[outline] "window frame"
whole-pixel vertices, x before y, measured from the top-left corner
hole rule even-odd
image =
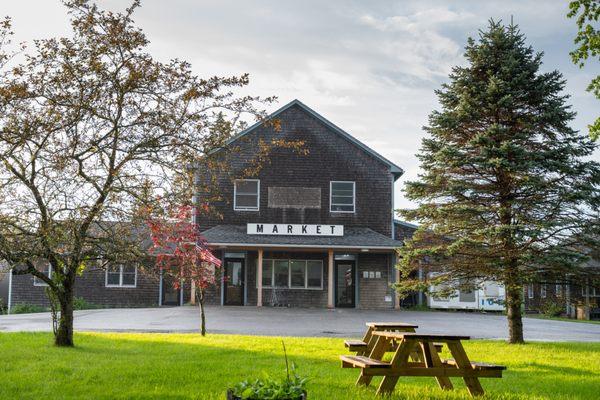
[[[265,258],[263,262],[271,262],[271,278],[270,276],[271,285],[262,285],[262,289],[275,289],[298,290],[323,290],[324,279],[323,274],[324,262],[320,259],[289,259]],[[287,261],[288,267],[288,279],[287,286],[275,286],[275,268],[274,261]],[[304,286],[291,286],[291,261],[304,262]],[[319,262],[321,271],[320,280],[320,286],[308,286],[308,261]],[[256,288],[258,288],[258,280],[256,280]],[[263,279],[264,281],[264,274]]]
[[[540,297],[542,298],[546,298],[547,296],[547,286],[546,284],[542,284],[541,286],[540,284]]]
[[[260,211],[260,179],[234,179],[233,207],[234,211]],[[256,207],[243,207],[245,206],[238,207],[237,202],[237,182],[257,182],[257,192],[256,194],[257,198]],[[244,193],[245,196],[250,194]]]
[[[33,276],[33,286],[40,287],[44,287],[48,286],[48,284],[42,280],[35,276]],[[47,275],[50,280],[52,277],[52,266],[50,262],[47,262],[48,272],[49,273]],[[45,271],[40,271],[43,272]]]
[[[330,181],[329,201],[330,205],[330,213],[343,213],[354,214],[356,211],[356,181]],[[353,192],[352,197],[352,211],[333,210],[333,205],[340,206],[348,206],[348,204],[333,204],[333,183],[352,183]]]
[[[533,299],[534,297],[534,289],[533,284],[528,284],[527,287],[527,291],[528,299]]]
[[[108,282],[109,266],[105,271],[105,287],[110,288],[137,288],[138,269],[138,265],[133,265],[135,273],[134,280],[134,285],[127,284],[123,284],[123,271],[124,267],[131,267],[131,265],[117,264],[119,267],[119,284],[109,284]],[[111,272],[116,273],[116,270]],[[113,266],[114,267],[117,265]]]

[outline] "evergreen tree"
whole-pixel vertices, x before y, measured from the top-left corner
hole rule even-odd
[[[516,26],[490,21],[488,30],[480,32],[478,40],[469,38],[465,54],[467,65],[453,68],[449,82],[436,92],[442,109],[431,113],[419,157],[423,171],[418,180],[407,183],[405,190],[408,199],[419,202],[417,209],[400,211],[405,218],[421,222],[421,226],[405,247],[399,250],[403,277],[396,287],[401,296],[412,290],[429,288],[431,284],[449,293],[459,288],[474,287],[485,280],[493,280],[505,285],[510,343],[523,342],[522,315],[523,285],[539,276],[577,276],[583,256],[577,252],[576,239],[589,228],[597,228],[593,221],[598,218],[600,175],[600,164],[588,158],[596,147],[587,135],[581,135],[568,126],[575,114],[566,102],[568,97],[562,93],[565,81],[559,71],[541,73],[542,54],[534,52]],[[422,282],[412,278],[416,269],[424,265],[430,272]]]

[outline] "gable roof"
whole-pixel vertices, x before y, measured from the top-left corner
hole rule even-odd
[[[295,99],[274,112],[267,117],[267,119],[275,118],[280,114],[294,106],[298,106],[306,112],[318,120],[333,131],[361,149],[365,152],[383,163],[389,167],[391,172],[395,177],[395,179],[399,178],[404,172],[404,170],[358,140],[334,124],[300,101]],[[263,121],[260,121],[239,133],[227,141],[224,145],[228,145],[252,132],[257,128],[263,125]]]

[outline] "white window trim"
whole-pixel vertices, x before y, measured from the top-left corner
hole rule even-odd
[[[267,286],[265,285],[261,286],[265,289],[275,289],[298,290],[323,290],[323,260],[297,259],[263,259],[263,262],[267,261],[271,262],[271,285]],[[274,261],[287,261],[288,265],[288,282],[287,286],[273,286],[275,276]],[[320,287],[308,287],[307,261],[315,261],[320,263],[321,267],[321,272]],[[297,261],[304,262],[304,287],[291,286],[291,261]],[[256,282],[256,288],[258,288],[258,282]]]
[[[527,287],[527,292],[529,300],[534,298],[534,291],[533,284],[529,284]]]
[[[354,181],[330,181],[330,194],[329,198],[330,202],[330,213],[355,213],[356,209],[356,182]],[[352,211],[345,211],[333,210],[333,196],[332,187],[334,183],[352,183],[353,187],[353,194]],[[349,204],[335,204],[337,205],[342,206],[346,206]]]
[[[547,296],[547,288],[546,284],[542,284],[540,287],[540,297],[542,298],[546,298]]]
[[[258,179],[236,179],[234,182],[234,200],[233,198],[234,207],[233,207],[235,211],[259,211],[260,209],[260,180]],[[243,181],[253,182],[257,182],[257,207],[238,207],[237,204],[236,200],[237,194],[237,182],[245,182]]]
[[[124,265],[120,263],[119,268],[119,284],[109,284],[108,281],[108,277],[109,269],[108,267],[105,271],[105,287],[118,288],[137,288],[138,266],[136,265],[134,266],[135,270],[134,284],[132,285],[124,285],[123,282],[123,271]],[[116,271],[112,271],[115,272],[116,274]]]
[[[48,284],[42,280],[35,276],[33,278],[33,285],[37,287],[43,287],[48,286]],[[52,266],[49,262],[48,264],[48,278],[51,279],[52,275]]]

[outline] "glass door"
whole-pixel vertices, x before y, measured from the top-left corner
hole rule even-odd
[[[171,276],[163,274],[162,281],[162,305],[173,306],[180,306],[181,298],[180,289],[176,289],[174,286],[174,280]]]
[[[355,265],[353,261],[337,261],[335,265],[336,299],[335,307],[355,307]]]
[[[225,305],[244,305],[244,259],[226,259],[225,262],[224,302]]]

